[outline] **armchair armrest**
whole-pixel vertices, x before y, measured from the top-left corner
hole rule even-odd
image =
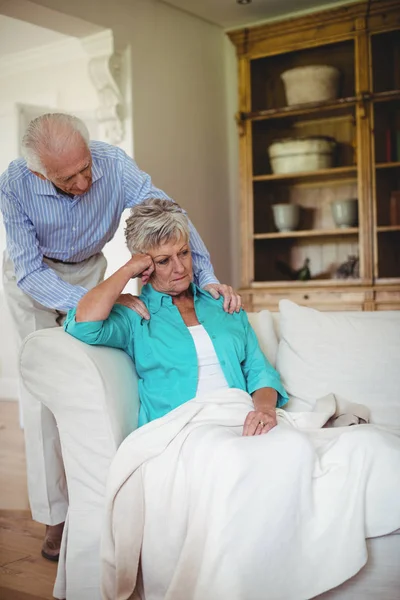
[[[29,335],[23,343],[20,356],[21,392],[24,402],[41,402],[53,413],[58,426],[69,497],[68,526],[63,539],[64,558],[61,554],[56,587],[57,597],[66,598],[63,594],[66,584],[69,598],[90,598],[99,597],[99,553],[101,526],[103,517],[105,488],[110,464],[122,440],[137,427],[139,404],[136,372],[133,363],[127,354],[120,350],[86,345],[66,333],[61,328],[40,330]],[[84,582],[87,594],[82,588]]]

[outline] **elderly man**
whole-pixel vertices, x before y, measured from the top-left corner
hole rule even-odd
[[[31,121],[23,140],[24,159],[14,160],[0,178],[0,205],[6,230],[7,244],[3,265],[3,280],[6,297],[20,342],[35,330],[61,325],[67,310],[76,306],[84,294],[102,280],[107,265],[101,249],[114,237],[123,211],[152,197],[169,199],[167,195],[152,185],[150,176],[140,170],[134,161],[120,149],[101,142],[89,141],[89,134],[83,122],[72,116],[64,114],[48,114]],[[57,428],[53,416],[46,407],[29,398],[23,404],[30,504],[33,518],[47,526],[41,555],[51,560],[58,560],[62,532],[67,510],[67,495]],[[190,223],[190,232],[195,282],[216,298],[223,294],[225,311],[240,310],[240,299],[229,286],[220,284],[214,274],[208,252],[195,228]],[[149,318],[148,312],[139,299],[128,294],[122,294],[117,302],[127,305],[145,318]]]

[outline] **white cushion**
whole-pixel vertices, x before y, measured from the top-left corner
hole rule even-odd
[[[347,313],[324,313],[311,308],[301,307],[288,300],[280,300],[280,321],[281,339],[279,343],[276,367],[291,398],[288,408],[296,409],[312,408],[316,399],[332,392],[340,399],[365,404],[371,411],[371,421],[383,425],[400,427],[400,311]]]
[[[249,320],[257,336],[260,347],[266,357],[272,366],[275,366],[278,347],[278,339],[275,330],[273,317],[269,310],[261,310],[260,312],[254,313],[248,313]]]

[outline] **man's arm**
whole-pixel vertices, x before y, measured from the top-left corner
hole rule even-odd
[[[43,261],[43,257],[33,224],[22,210],[16,198],[1,190],[0,202],[3,214],[6,236],[8,253],[14,264],[18,287],[39,303],[50,308],[65,311],[76,306],[82,296],[88,291],[84,287],[74,286],[64,281],[50,268]]]
[[[122,162],[123,183],[125,195],[125,208],[130,208],[150,198],[158,198],[173,201],[167,194],[153,185],[150,175],[140,170],[135,161],[120,149],[118,155]],[[189,219],[190,237],[190,241],[193,263],[193,269],[195,278],[195,282],[198,286],[203,288],[207,285],[213,283],[218,284],[219,282],[214,273],[209,254],[205,245],[195,227]]]

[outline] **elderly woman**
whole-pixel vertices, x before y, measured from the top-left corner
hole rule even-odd
[[[119,449],[110,469],[102,551],[102,600],[123,600],[131,597],[150,600],[305,600],[342,583],[362,568],[366,559],[365,537],[383,535],[400,527],[400,504],[394,500],[400,492],[398,473],[400,445],[363,426],[348,428],[351,433],[336,432],[334,439],[328,430],[298,432],[295,419],[278,408],[288,401],[278,375],[262,354],[245,312],[225,313],[220,302],[193,284],[187,219],[178,205],[161,200],[151,200],[134,208],[127,223],[126,238],[133,257],[112,276],[86,294],[66,319],[65,330],[85,342],[124,349],[133,358],[139,379],[140,408],[139,429],[128,436]],[[120,294],[132,277],[141,277],[144,284],[141,296],[152,317],[147,321],[121,302],[130,302]]]
[[[90,344],[99,344],[124,349],[134,361],[139,378],[140,411],[139,426],[165,415],[182,404],[201,394],[228,388],[238,388],[252,395],[254,406],[245,419],[243,435],[257,435],[267,432],[276,425],[276,407],[287,403],[287,396],[277,373],[264,357],[244,310],[231,314],[222,311],[223,298],[217,301],[207,292],[194,285],[187,218],[178,205],[165,200],[151,199],[133,208],[126,227],[126,239],[132,258],[114,274],[83,297],[75,310],[70,311],[65,326],[66,331]],[[128,280],[141,276],[144,286],[140,297],[148,308],[151,318],[147,322],[126,306],[117,303]]]

